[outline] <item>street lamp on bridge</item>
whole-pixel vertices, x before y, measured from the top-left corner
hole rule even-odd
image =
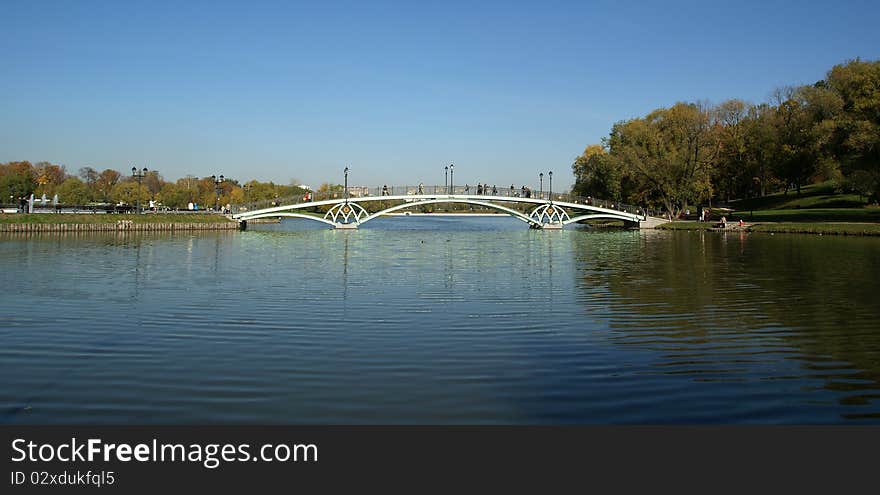
[[[214,181],[216,198],[215,203],[215,210],[219,211],[219,206],[220,194],[222,190],[222,184],[226,178],[221,174],[219,178],[212,174],[212,181]]]
[[[553,172],[549,170],[548,175],[549,179],[548,194],[548,198],[552,203],[552,180]]]
[[[449,167],[445,165],[444,169],[445,173],[444,179],[444,183],[445,193],[449,195],[449,180],[448,182]]]
[[[348,178],[349,168],[346,166],[344,169],[344,182],[345,196],[346,202],[347,202],[349,198],[348,183]]]
[[[544,175],[542,171],[540,174],[539,172],[539,185],[540,183],[539,190],[539,198],[543,199],[543,177]]]
[[[137,212],[141,214],[141,203],[140,203],[141,185],[142,181],[148,172],[148,170],[145,166],[140,172],[136,167],[132,167],[132,177],[136,179],[138,183],[137,197],[136,204]]]
[[[450,164],[449,167],[450,178],[449,185],[449,194],[454,194],[454,164]]]

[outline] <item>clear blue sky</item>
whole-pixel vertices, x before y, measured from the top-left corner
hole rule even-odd
[[[308,2],[78,1],[0,0],[0,116],[0,159],[62,162],[73,173],[82,165],[126,171],[133,164],[159,170],[167,179],[215,174],[288,183],[292,177],[311,185],[340,180],[343,166],[352,166],[352,184],[443,183],[443,164],[456,163],[456,183],[536,184],[538,171],[553,170],[561,187],[572,184],[570,164],[587,144],[599,142],[613,123],[678,101],[740,99],[763,102],[776,86],[816,82],[833,65],[851,58],[880,59],[880,1],[801,2],[772,0],[731,2],[531,2]]]

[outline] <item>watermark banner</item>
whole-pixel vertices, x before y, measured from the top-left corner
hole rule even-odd
[[[868,482],[876,462],[872,452],[880,439],[880,427],[637,427],[583,426],[538,427],[462,426],[169,426],[120,427],[0,426],[5,447],[6,493],[25,493],[33,490],[69,493],[70,489],[125,493],[190,490],[278,490],[393,489],[419,493],[425,489],[468,490],[486,482],[496,489],[508,488],[561,491],[576,486],[588,491],[599,488],[653,490],[668,488],[713,491],[735,487],[743,490],[775,486],[788,491],[798,487],[838,489]]]

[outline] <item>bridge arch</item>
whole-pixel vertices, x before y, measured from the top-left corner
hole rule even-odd
[[[634,220],[631,215],[623,216],[625,215],[617,215],[609,213],[591,213],[569,218],[569,219],[563,221],[563,225],[566,225],[579,222],[581,221],[598,219],[619,220],[626,222],[638,222],[638,220]]]
[[[371,214],[359,222],[361,224],[383,215],[397,211],[417,206],[431,204],[446,204],[451,203],[468,204],[480,206],[504,212],[529,224],[538,227],[543,225],[525,214],[507,207],[483,201],[468,199],[446,198],[439,199],[431,199],[408,202],[403,204],[390,207],[375,213]]]

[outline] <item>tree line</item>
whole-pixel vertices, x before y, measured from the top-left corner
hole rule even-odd
[[[68,173],[65,166],[44,162],[15,161],[0,164],[0,203],[13,204],[33,194],[38,198],[44,195],[51,200],[57,195],[60,204],[78,206],[101,203],[135,205],[139,198],[142,205],[148,204],[151,200],[165,207],[185,210],[191,202],[202,208],[269,200],[304,194],[305,190],[297,185],[285,185],[252,180],[242,184],[233,179],[227,179],[219,184],[219,202],[214,177],[201,177],[187,176],[172,182],[164,180],[158,171],[147,171],[138,183],[137,178],[112,169],[106,169],[99,172],[91,167],[81,167],[75,175]]]
[[[645,116],[617,122],[600,144],[589,145],[572,165],[576,180],[573,190],[575,194],[605,198],[662,209],[674,216],[689,207],[758,196],[780,191],[800,193],[801,186],[820,181],[834,181],[838,191],[856,193],[875,203],[880,199],[880,61],[864,61],[857,59],[833,67],[824,78],[812,85],[782,88],[774,91],[770,102],[752,104],[734,98],[713,106],[703,102],[682,102],[652,111]]]

